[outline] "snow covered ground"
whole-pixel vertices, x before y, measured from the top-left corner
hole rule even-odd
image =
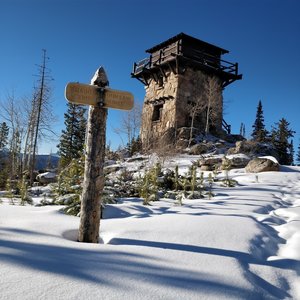
[[[0,206],[0,299],[202,299],[300,299],[300,167],[282,167],[282,171],[256,174],[246,174],[243,169],[230,171],[231,177],[239,182],[234,188],[214,187],[215,197],[211,199],[183,200],[183,206],[177,205],[173,200],[167,199],[143,207],[141,199],[121,199],[118,204],[107,205],[100,228],[102,241],[98,244],[87,244],[75,242],[80,218],[65,215],[59,211],[63,207],[53,206],[40,207],[11,205],[5,199]]]

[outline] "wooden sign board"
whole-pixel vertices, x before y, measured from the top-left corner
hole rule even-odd
[[[68,101],[75,104],[87,105],[91,105],[96,106],[101,100],[100,88],[96,86],[87,84],[76,83],[72,83],[72,82],[67,84],[65,91],[65,96]],[[125,91],[114,90],[109,88],[104,88],[104,105],[103,107],[107,108],[111,108],[123,110],[132,110],[134,103],[134,99],[133,95],[129,92]]]

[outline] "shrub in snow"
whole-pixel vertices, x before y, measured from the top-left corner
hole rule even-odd
[[[178,189],[178,183],[179,185],[178,178],[178,166],[177,168],[177,173],[169,169],[166,170],[161,177],[157,178],[159,179],[158,182],[159,186],[167,190],[173,190],[175,187],[175,190]]]
[[[14,196],[11,184],[11,180],[9,179],[7,179],[6,188],[6,197],[9,198],[9,201],[11,205],[12,205],[16,204],[14,202]]]
[[[213,198],[214,196],[214,195],[212,191],[213,181],[214,183],[214,178],[212,174],[213,173],[209,173],[208,178],[208,186],[209,188],[207,194],[210,200],[212,196]]]
[[[163,181],[159,182],[158,178],[163,175],[163,174],[161,170],[161,166],[158,162],[156,165],[146,172],[144,176],[140,181],[140,197],[144,198],[144,200],[143,204],[145,205],[149,205],[151,201],[155,201],[159,200],[159,195],[158,191],[159,185],[160,183],[160,187],[163,183]]]
[[[78,202],[79,199],[79,195],[77,194],[69,194],[61,196],[60,196],[56,199],[54,203],[60,205],[69,205],[75,203],[73,202]]]
[[[221,167],[224,172],[225,178],[220,181],[225,185],[223,186],[230,187],[234,187],[237,183],[237,181],[230,179],[229,174],[229,172],[231,168],[231,164],[232,164],[230,159],[229,159],[225,156],[224,156]]]
[[[173,200],[177,199],[178,193],[176,192],[168,191],[164,194],[164,198],[173,199]]]
[[[182,201],[184,197],[184,193],[180,192],[182,193],[178,193],[176,197],[176,198],[178,205],[182,206],[183,205],[183,201]]]
[[[21,205],[25,205],[26,203],[31,204],[33,203],[33,201],[31,197],[29,196],[28,191],[28,185],[25,179],[25,177],[23,177],[22,181],[18,182],[20,194],[21,199],[20,203]]]
[[[186,198],[189,199],[199,199],[204,198],[204,197],[200,191],[196,191],[192,192],[188,192]]]
[[[75,201],[64,208],[63,211],[67,214],[75,216],[79,216],[81,207],[81,204],[79,199],[75,200]]]
[[[84,168],[84,160],[82,159],[73,159],[69,165],[61,171],[59,175],[58,176],[58,182],[56,187],[56,191],[58,195],[62,195],[70,193],[74,193],[74,191],[73,187],[75,186],[79,187],[77,193],[80,194],[81,192],[81,184],[83,180]]]
[[[175,166],[174,181],[175,187],[175,191],[177,191],[179,187],[179,178],[178,165]]]
[[[130,172],[125,168],[121,169],[121,172],[119,173],[118,180],[123,182],[132,181],[133,179],[133,174]]]
[[[50,205],[54,205],[56,204],[54,199],[48,198],[45,196],[44,197],[40,202],[41,203],[35,206],[43,206]]]

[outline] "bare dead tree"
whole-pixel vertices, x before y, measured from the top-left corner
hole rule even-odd
[[[222,114],[223,107],[222,106],[222,99],[219,98],[222,97],[222,91],[221,93],[222,88],[220,80],[215,76],[208,76],[205,81],[204,90],[204,96],[206,104],[206,116],[205,135],[209,134],[210,128],[210,126],[214,126],[218,123],[218,119]]]
[[[195,79],[194,90],[194,94],[199,95],[191,100],[189,104],[187,105],[186,110],[191,119],[189,140],[188,147],[190,147],[193,138],[195,123],[196,119],[200,119],[206,135],[210,133],[210,128],[217,125],[222,121],[218,119],[222,116],[223,107],[222,102],[222,90],[221,81],[215,76],[210,76],[198,73]]]
[[[190,131],[188,147],[190,147],[193,137],[194,123],[197,116],[204,111],[205,107],[203,99],[204,99],[203,95],[197,97],[195,102],[193,102],[187,106],[188,111],[191,118]]]
[[[24,171],[28,170],[30,177],[30,183],[33,184],[33,177],[36,161],[37,149],[39,142],[43,139],[48,139],[55,134],[51,129],[52,128],[52,124],[55,120],[55,119],[50,101],[51,95],[50,79],[46,65],[46,50],[43,49],[43,53],[42,64],[39,68],[39,73],[38,78],[37,85],[34,89],[33,95],[31,101],[28,101],[27,120],[27,126],[25,142],[24,149],[24,156],[23,167]]]
[[[114,132],[119,135],[124,146],[124,142],[122,136],[122,135],[126,135],[128,144],[129,146],[132,141],[132,139],[137,137],[138,136],[141,124],[142,107],[139,103],[135,102],[134,107],[131,111],[127,111],[123,113],[123,116],[120,125],[122,125],[118,128],[113,128]]]
[[[0,115],[6,122],[10,130],[9,141],[10,166],[10,178],[20,175],[21,167],[20,169],[21,161],[21,144],[23,139],[24,133],[24,120],[22,110],[23,106],[21,100],[15,98],[14,92],[12,92],[6,96],[6,101],[0,103]]]

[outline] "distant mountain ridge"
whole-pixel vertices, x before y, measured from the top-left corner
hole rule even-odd
[[[54,169],[58,167],[58,165],[60,157],[57,153],[53,154],[40,154],[36,155],[36,170],[43,170],[49,168]],[[9,153],[5,148],[4,151],[0,151],[3,158],[4,157],[8,157]],[[22,157],[23,154],[21,152],[20,156]]]
[[[49,168],[53,169],[58,167],[59,159],[60,159],[59,155],[55,154],[52,154],[51,156],[48,154],[40,154],[36,156],[36,169],[38,170],[42,170],[48,168]]]

